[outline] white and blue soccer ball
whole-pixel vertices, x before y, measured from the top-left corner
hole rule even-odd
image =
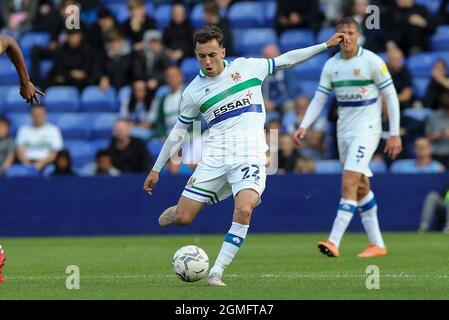
[[[176,251],[173,257],[172,262],[173,270],[178,277],[183,281],[188,282],[193,282],[197,281],[201,279],[207,274],[209,267],[209,260],[208,256],[204,250],[194,245],[188,245],[183,247]]]

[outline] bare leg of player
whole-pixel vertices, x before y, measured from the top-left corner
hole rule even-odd
[[[208,281],[209,285],[216,286],[225,286],[221,279],[224,269],[231,263],[239,249],[243,243],[248,230],[251,217],[253,210],[257,205],[259,201],[259,195],[255,190],[249,189],[239,191],[235,198],[235,207],[233,215],[233,223],[226,236],[220,251],[214,265],[210,271]]]
[[[200,202],[186,197],[182,195],[179,200],[177,205],[168,208],[160,215],[159,220],[159,224],[162,226],[169,226],[174,224],[180,226],[191,224],[205,204],[206,203]]]

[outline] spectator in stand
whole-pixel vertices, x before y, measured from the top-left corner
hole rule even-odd
[[[435,112],[427,119],[426,126],[426,130],[427,136],[432,143],[433,154],[433,158],[439,161],[445,165],[446,169],[449,169],[449,92],[443,92],[441,96],[440,101],[441,108]]]
[[[176,66],[170,66],[166,71],[166,81],[170,88],[169,92],[154,100],[152,104],[150,112],[148,115],[148,122],[150,123],[150,127],[154,130],[154,135],[157,137],[166,137],[178,120],[179,112],[179,108],[184,87],[183,85],[184,79],[180,69]]]
[[[277,0],[277,12],[276,16],[277,28],[278,33],[282,33],[285,29],[300,28],[309,28],[317,31],[320,25],[319,4],[319,0],[297,0],[293,1],[289,0]]]
[[[126,38],[130,39],[134,50],[141,50],[143,47],[143,41],[144,33],[149,30],[157,30],[156,22],[154,19],[148,16],[145,6],[145,2],[142,0],[129,0],[128,5],[128,9],[130,13],[130,17],[123,23],[122,27],[122,32]]]
[[[306,174],[315,173],[316,169],[315,168],[315,163],[312,159],[305,157],[301,157],[297,159],[294,170],[294,173]]]
[[[273,74],[268,76],[263,83],[263,87],[262,91],[264,95],[265,107],[268,104],[273,105],[270,109],[276,109],[280,110],[282,106],[288,98],[287,86],[285,72],[284,70],[278,70]],[[281,53],[278,46],[275,44],[268,44],[262,49],[263,57],[267,59],[271,59],[279,56]]]
[[[325,19],[324,27],[328,27],[335,26],[338,21],[340,21],[343,17],[343,3],[347,1],[343,0],[323,0],[320,2],[325,4],[325,9],[324,13]]]
[[[62,150],[58,152],[54,161],[54,171],[49,175],[53,176],[70,175],[75,175],[75,174],[72,170],[72,162],[71,157],[69,151],[65,150]]]
[[[427,49],[427,42],[431,35],[435,32],[436,28],[435,22],[432,18],[428,10],[424,5],[416,4],[414,0],[396,0],[395,4],[391,9],[388,15],[383,18],[385,28],[384,32],[388,41],[393,41],[407,56]]]
[[[51,33],[55,32],[54,28],[58,28],[61,26],[60,22],[61,16],[57,9],[54,5],[52,0],[38,0],[37,10],[35,18],[32,24],[32,31],[37,32],[46,32]]]
[[[68,41],[58,49],[54,60],[54,64],[47,77],[44,87],[45,88],[52,86],[74,86],[81,90],[90,83],[89,72],[92,66],[91,57],[93,53],[91,48],[87,44],[84,38],[84,29],[72,29],[68,31]]]
[[[445,226],[443,230],[444,233],[449,233],[449,184],[440,193],[433,191],[429,192],[426,197],[423,205],[420,224],[418,232],[425,232],[429,231],[434,217],[436,214],[438,219],[437,222],[442,221]],[[438,223],[437,224],[437,230],[440,230]]]
[[[297,148],[294,142],[292,135],[288,134],[282,134],[279,141],[278,164],[278,173],[282,174],[288,172],[293,172],[294,168],[295,168],[296,162],[299,157]]]
[[[57,152],[63,148],[63,140],[59,128],[47,122],[46,111],[45,107],[42,105],[32,105],[31,112],[32,125],[25,125],[20,127],[16,138],[17,152],[18,159],[21,164],[28,166],[33,166],[39,171],[55,160]]]
[[[168,56],[162,43],[162,36],[160,32],[156,30],[150,30],[145,33],[144,38],[144,48],[137,53],[138,57],[136,60],[138,63],[139,77],[147,79],[147,86],[149,90],[155,91],[158,87],[164,83],[165,72],[170,63],[170,59]]]
[[[412,82],[412,78],[409,71],[405,65],[404,61],[404,57],[402,52],[399,48],[395,47],[390,47],[387,52],[387,65],[393,80],[394,85],[398,94],[400,105],[401,111],[410,107],[412,102],[413,95]]]
[[[100,8],[97,14],[97,19],[95,23],[90,28],[86,35],[88,39],[90,44],[93,48],[98,54],[102,53],[106,50],[107,38],[110,31],[117,28],[117,23],[113,15],[108,8]]]
[[[121,119],[115,122],[113,135],[108,150],[110,152],[113,166],[123,173],[136,173],[148,171],[152,164],[152,160],[150,155],[143,140],[131,136],[130,133],[132,127],[128,120]]]
[[[163,44],[167,49],[167,53],[173,63],[178,63],[185,57],[194,55],[192,43],[194,29],[191,23],[187,20],[185,6],[181,3],[177,3],[172,6],[171,24],[164,30],[163,37]]]
[[[439,60],[435,62],[435,63],[432,69],[432,75],[431,80],[427,88],[426,95],[424,101],[424,106],[428,108],[434,109],[438,109],[439,105],[439,98],[443,92],[449,92],[449,74],[447,66],[445,60]]]
[[[30,29],[36,15],[37,11],[37,0],[4,0],[2,7],[3,20],[7,26],[4,31],[18,38],[22,33]]]
[[[99,79],[99,85],[102,90],[107,90],[111,86],[118,90],[122,87],[130,84],[138,75],[139,66],[137,60],[133,54],[129,45],[118,29],[112,29],[107,36],[107,48],[106,55],[101,58],[96,64],[95,74],[92,79]]]
[[[0,117],[0,176],[6,173],[9,168],[14,162],[15,148],[14,140],[9,137],[10,129],[10,123],[8,119],[4,117]]]
[[[226,55],[234,55],[234,39],[228,19],[220,16],[220,8],[218,4],[213,0],[206,0],[204,4],[204,18],[205,24],[208,24],[216,26],[223,32],[224,37],[224,41],[223,46],[226,50]]]
[[[441,163],[437,161],[432,159],[432,147],[429,139],[423,137],[415,140],[414,148],[416,159],[405,160],[401,160],[402,162],[401,166],[397,169],[402,173],[436,173],[445,171],[445,167]]]
[[[112,163],[113,161],[111,155],[109,151],[105,149],[102,149],[97,151],[95,158],[95,164],[89,169],[87,174],[91,176],[96,175],[118,176],[120,175],[120,171],[113,166]]]

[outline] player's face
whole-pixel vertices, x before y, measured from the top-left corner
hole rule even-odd
[[[221,73],[224,69],[223,60],[225,56],[225,49],[220,46],[217,40],[214,39],[204,44],[198,43],[197,42],[195,52],[201,68],[205,74],[209,77],[214,77]]]
[[[349,38],[349,43],[345,42],[340,44],[340,48],[342,51],[351,52],[355,50],[356,50],[357,46],[358,46],[360,34],[358,30],[356,25],[350,24],[344,24],[338,27],[338,32],[343,33]]]

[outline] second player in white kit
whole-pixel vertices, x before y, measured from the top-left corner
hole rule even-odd
[[[208,123],[209,135],[203,148],[202,158],[195,171],[189,180],[177,204],[165,210],[158,219],[161,226],[190,224],[206,203],[215,203],[233,194],[235,204],[232,225],[227,235],[214,265],[210,270],[208,284],[218,286],[225,286],[221,279],[224,270],[231,262],[246,237],[252,212],[259,203],[265,187],[266,174],[265,170],[267,145],[265,141],[265,110],[261,88],[262,83],[266,76],[281,68],[292,67],[331,47],[348,40],[341,34],[336,34],[325,43],[303,49],[293,50],[273,59],[249,59],[239,58],[230,63],[224,61],[223,34],[217,27],[207,26],[197,32],[194,37],[195,52],[201,68],[199,75],[187,86],[183,93],[178,122],[168,137],[152,170],[144,183],[144,190],[151,194],[159,178],[160,170],[172,155],[176,153],[187,130],[200,113]]]

